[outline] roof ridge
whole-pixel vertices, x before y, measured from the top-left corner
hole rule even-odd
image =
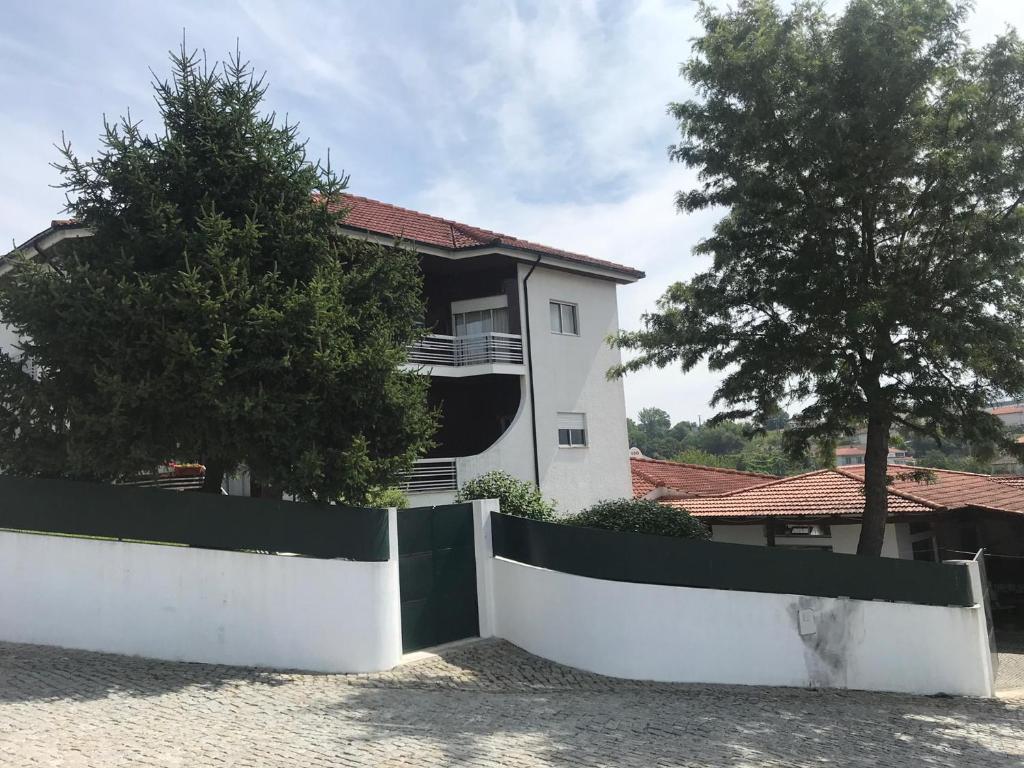
[[[643,456],[631,456],[629,460],[645,461],[677,467],[684,467],[692,469],[699,469],[739,475],[765,478],[774,480],[779,479],[779,476],[770,474],[753,472],[731,468],[726,468],[660,459]]]
[[[895,489],[887,482],[886,487],[887,494],[893,494],[935,510],[948,509],[947,507],[905,491]],[[838,468],[833,468],[836,472],[852,479],[864,485],[864,478]],[[888,465],[891,466],[905,466],[903,465]]]

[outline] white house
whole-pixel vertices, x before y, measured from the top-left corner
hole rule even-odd
[[[430,398],[443,412],[435,450],[419,463],[403,485],[415,506],[450,502],[461,483],[496,468],[536,484],[564,512],[572,512],[601,499],[631,495],[623,383],[606,379],[606,371],[621,359],[605,340],[618,329],[616,288],[644,277],[638,270],[360,197],[344,194],[337,204],[348,209],[343,228],[347,235],[388,243],[398,239],[419,253],[427,308],[426,322],[432,333],[410,351],[409,364],[431,378]],[[18,249],[31,255],[43,253],[60,241],[90,234],[74,222],[57,221]],[[8,332],[0,341],[10,347],[14,336]],[[10,266],[0,257],[0,275]]]

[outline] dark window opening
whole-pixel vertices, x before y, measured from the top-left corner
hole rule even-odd
[[[797,523],[799,524],[773,522],[772,526],[775,535],[785,537],[814,537],[827,538],[832,537],[829,524],[811,523]]]
[[[914,560],[934,562],[936,559],[935,555],[934,538],[926,538],[912,542],[911,546]]]

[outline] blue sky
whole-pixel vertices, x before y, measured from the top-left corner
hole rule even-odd
[[[673,192],[689,185],[688,171],[667,161],[666,148],[676,136],[665,105],[689,94],[677,71],[697,31],[692,0],[620,2],[522,2],[479,0],[472,2],[255,2],[83,2],[5,3],[0,42],[0,251],[44,228],[63,206],[62,192],[49,187],[59,179],[51,167],[62,130],[84,156],[95,151],[103,113],[115,118],[127,110],[157,131],[149,73],[167,74],[166,51],[179,45],[184,28],[189,46],[206,50],[211,59],[221,58],[239,42],[244,55],[269,77],[268,107],[299,121],[314,157],[330,151],[333,163],[351,173],[351,192],[641,268],[649,277],[619,291],[621,326],[633,327],[670,282],[688,277],[707,265],[689,251],[711,229],[714,214],[678,215],[673,208]],[[706,371],[665,370],[634,374],[625,380],[629,415],[648,404],[664,407],[675,420],[712,415],[708,402],[717,378]],[[971,22],[972,40],[982,44],[1009,23],[1024,29],[1024,1],[980,0]]]

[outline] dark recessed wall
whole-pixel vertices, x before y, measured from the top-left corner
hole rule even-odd
[[[512,375],[485,375],[462,378],[432,377],[428,399],[431,405],[441,410],[440,427],[434,438],[438,444],[427,457],[458,457],[478,454],[490,447],[510,426],[518,410],[521,396],[521,377]]]
[[[506,257],[492,255],[463,260],[454,260],[424,255],[420,260],[427,306],[425,321],[427,327],[434,333],[451,335],[451,302],[500,295],[507,296],[509,311],[509,333],[521,334],[519,312],[518,285],[515,262]]]

